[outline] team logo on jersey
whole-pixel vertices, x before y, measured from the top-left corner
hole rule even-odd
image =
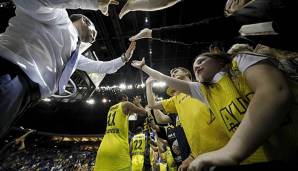
[[[237,128],[242,120],[243,114],[245,114],[247,110],[247,106],[248,106],[250,100],[248,100],[252,97],[253,93],[249,93],[245,96],[246,98],[246,99],[239,97],[235,99],[229,104],[223,108],[219,111],[223,121],[226,127],[229,132],[234,132]]]

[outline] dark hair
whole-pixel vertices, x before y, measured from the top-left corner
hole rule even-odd
[[[221,51],[224,52],[225,50],[223,43],[218,41],[214,41],[216,42],[212,42],[209,46],[209,52],[210,50],[210,49],[217,48]]]
[[[196,57],[194,61],[198,60],[196,59],[202,56],[206,56],[207,57],[216,59],[221,61],[225,63],[223,64],[227,64],[230,63],[232,59],[231,59],[229,55],[225,53],[216,54],[216,53],[205,52],[205,53],[200,54]]]
[[[116,95],[116,99],[118,103],[119,102],[123,101],[124,98],[127,98],[128,100],[128,96],[126,94],[120,93]]]
[[[92,21],[87,17],[85,15],[79,14],[73,14],[69,16],[69,17],[72,22],[75,22],[83,18],[84,22],[88,25],[94,25]]]
[[[138,126],[135,131],[137,133],[141,133],[143,130],[141,126]]]

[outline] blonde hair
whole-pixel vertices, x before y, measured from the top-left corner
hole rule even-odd
[[[191,70],[186,69],[188,68],[180,67],[176,67],[170,70],[170,74],[172,75],[172,74],[175,70],[179,69],[185,72],[186,73],[186,77],[187,75],[192,81],[192,75],[190,71]]]
[[[241,52],[246,52],[244,51],[252,52],[254,50],[253,47],[247,44],[234,44],[228,51],[227,53],[232,56],[234,57],[235,56]]]

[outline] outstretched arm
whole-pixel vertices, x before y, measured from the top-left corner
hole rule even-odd
[[[124,15],[125,15],[131,11],[155,11],[164,9],[172,6],[181,1],[182,0],[128,0],[127,2],[122,9],[119,15],[120,20]]]
[[[220,17],[208,18],[197,22],[181,25],[176,25],[168,26],[157,28],[152,28],[150,29],[146,28],[142,30],[138,33],[129,39],[131,41],[135,41],[141,39],[148,38],[165,42],[179,43],[186,44],[193,44],[199,42],[210,42],[216,40],[230,40],[239,35],[238,31],[243,24],[235,20],[234,16],[227,17],[219,16]]]
[[[77,68],[84,71],[92,73],[98,73],[103,74],[107,73],[109,74],[114,73],[123,66],[124,66],[126,62],[128,62],[131,58],[136,47],[136,43],[132,41],[129,47],[125,53],[120,57],[109,61],[98,61],[92,60],[81,55],[80,54]]]
[[[145,60],[143,57],[142,61],[138,61],[136,60],[132,61],[131,65],[134,67],[139,69],[143,71],[151,77],[155,79],[163,81],[167,83],[167,85],[171,87],[180,92],[187,94],[191,94],[190,87],[191,82],[189,82],[173,78],[163,74],[151,68],[145,64]]]
[[[147,116],[145,115],[147,115],[147,111],[143,108],[137,107],[137,106],[130,102],[124,102],[122,107],[124,114],[128,114],[127,115],[135,113],[139,115]]]
[[[60,1],[54,0],[40,0],[38,1],[46,7],[53,8],[76,9],[79,9],[77,8],[85,9],[96,10],[100,10],[102,13],[103,14],[107,16],[108,14],[108,9],[110,4],[117,5],[120,3],[116,0],[83,0],[85,1],[79,0],[58,0]],[[32,2],[27,2],[30,3]]]

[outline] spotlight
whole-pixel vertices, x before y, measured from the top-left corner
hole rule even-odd
[[[153,85],[153,87],[157,87],[162,88],[166,86],[166,83],[164,82],[154,82]]]
[[[102,101],[102,103],[107,103],[109,101],[105,98],[103,98]]]
[[[91,105],[95,104],[95,100],[93,99],[89,99],[85,101],[87,102],[86,103]]]
[[[126,85],[123,83],[119,85],[120,90],[125,90],[126,89]]]
[[[50,102],[52,100],[48,98],[43,98],[45,99],[41,99],[45,102]]]

